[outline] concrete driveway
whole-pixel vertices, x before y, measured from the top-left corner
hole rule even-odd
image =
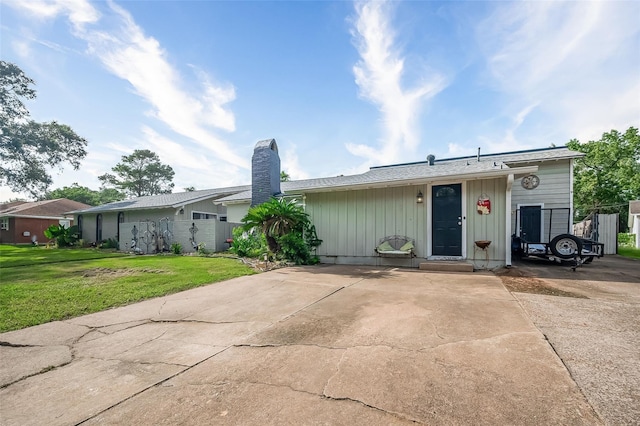
[[[496,276],[484,273],[448,274],[349,266],[293,267],[237,279],[99,313],[0,335],[1,358],[0,421],[3,425],[151,424],[348,424],[377,425],[408,424],[601,424],[600,420],[548,342]]]
[[[578,385],[604,422],[610,425],[640,425],[640,261],[618,256],[606,256],[573,272],[568,267],[540,261],[521,261],[505,276],[501,276],[507,286],[515,290],[514,294],[535,324],[548,340]]]

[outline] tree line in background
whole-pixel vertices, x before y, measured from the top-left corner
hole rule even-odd
[[[619,213],[620,232],[624,232],[628,227],[628,207],[629,201],[640,199],[640,136],[636,127],[629,127],[624,133],[614,130],[603,134],[600,140],[581,143],[575,139],[570,141],[567,145],[570,149],[583,152],[586,156],[575,160],[574,171],[574,219],[578,221],[583,219],[592,213]]]
[[[69,126],[55,122],[39,123],[32,119],[23,101],[36,98],[36,92],[31,86],[35,84],[17,65],[0,60],[0,184],[6,185],[16,192],[27,192],[37,199],[66,198],[92,205],[97,205],[133,197],[171,193],[174,187],[173,179],[175,174],[170,166],[161,163],[158,155],[149,150],[136,150],[130,155],[125,156],[107,173],[100,176],[101,188],[96,191],[75,183],[71,186],[49,190],[52,180],[47,168],[61,168],[65,162],[77,170],[86,155],[87,141],[75,133]],[[582,143],[574,139],[566,145],[571,149],[585,153],[585,157],[575,160],[574,175],[574,194],[575,220],[581,220],[592,212],[607,213],[619,213],[621,230],[626,229],[629,201],[640,199],[640,138],[637,128],[631,127],[623,133],[615,130],[603,134],[602,139]],[[282,170],[281,181],[289,181],[290,176]],[[184,191],[195,191],[192,186]]]

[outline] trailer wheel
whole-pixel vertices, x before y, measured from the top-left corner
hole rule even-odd
[[[564,259],[569,259],[573,258],[577,255],[579,256],[582,252],[583,245],[580,239],[572,235],[568,234],[562,234],[557,236],[551,241],[550,245],[550,249],[553,254],[559,258]]]

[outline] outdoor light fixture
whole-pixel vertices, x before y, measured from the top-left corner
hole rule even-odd
[[[419,203],[423,203],[423,195],[421,191],[419,189],[419,191],[416,198],[416,202]]]

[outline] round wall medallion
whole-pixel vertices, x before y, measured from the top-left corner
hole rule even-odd
[[[532,174],[522,178],[521,184],[523,188],[528,189],[533,189],[539,186],[540,181],[539,177],[533,174]]]

